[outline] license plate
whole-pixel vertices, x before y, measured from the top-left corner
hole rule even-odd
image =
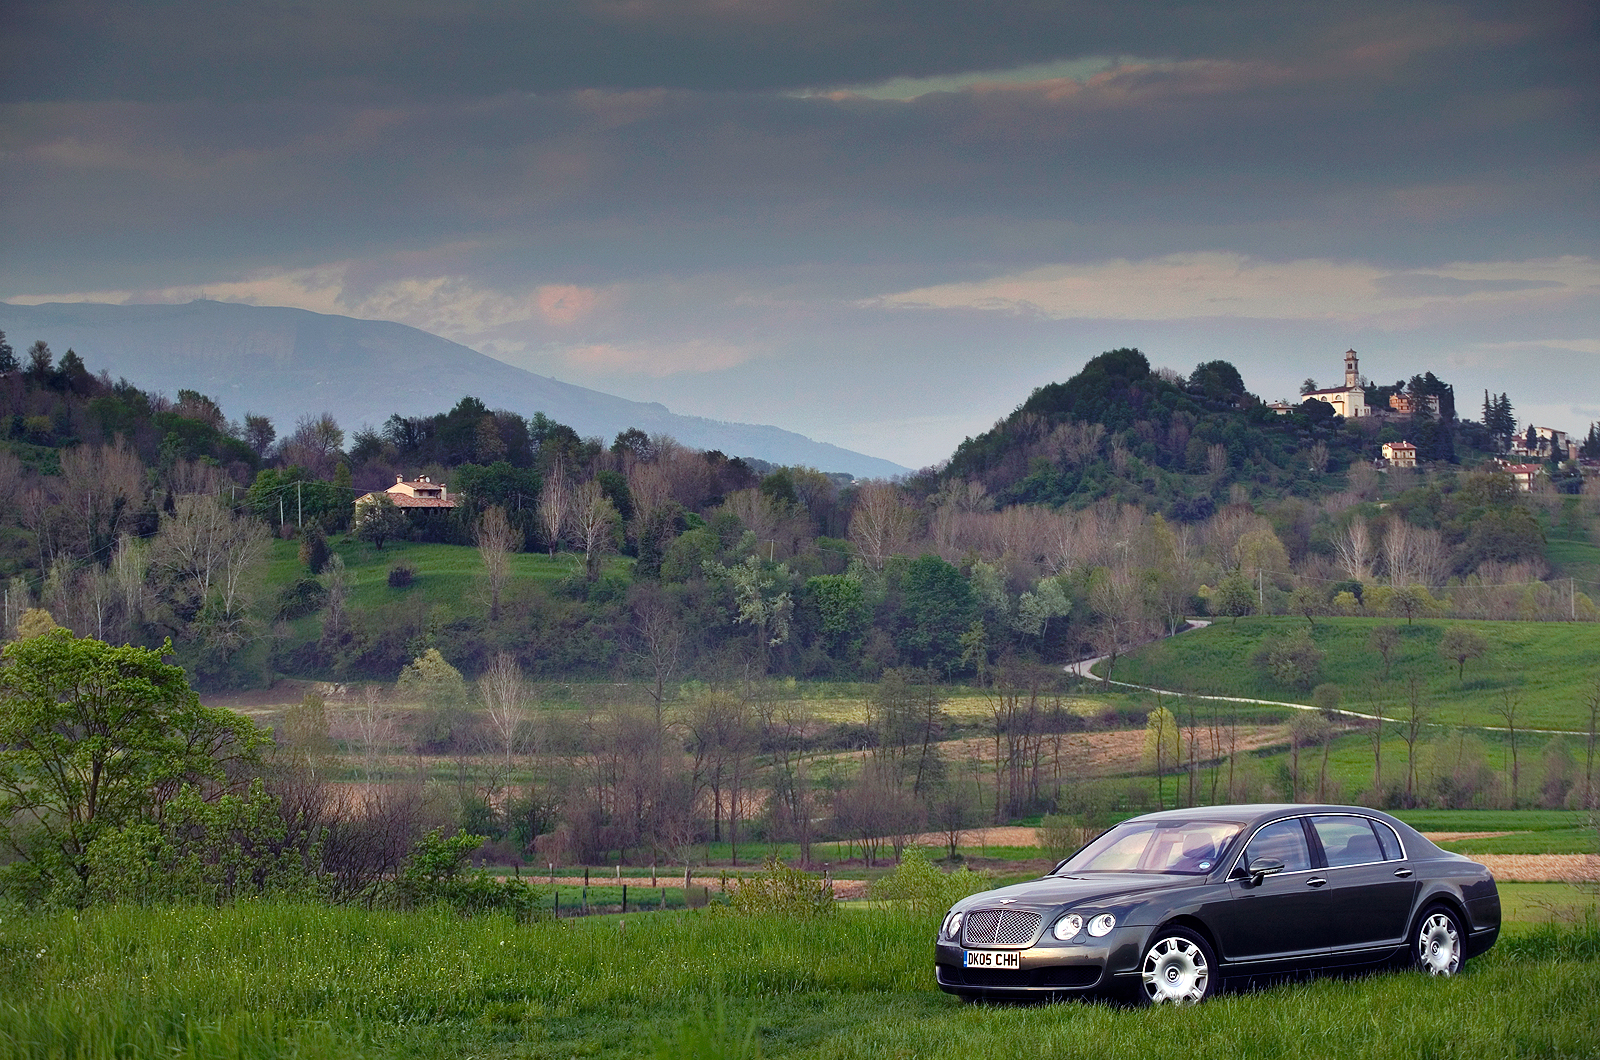
[[[968,968],[980,968],[1020,970],[1020,954],[1013,951],[976,951],[966,950],[964,954],[964,966]]]

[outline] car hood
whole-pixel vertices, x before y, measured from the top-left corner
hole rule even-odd
[[[1007,899],[1018,908],[1040,908],[1052,906],[1070,906],[1088,903],[1106,903],[1119,899],[1136,899],[1151,892],[1202,882],[1205,877],[1115,873],[1096,873],[1080,876],[1050,876],[979,893],[963,899],[955,908],[964,910],[1000,904]]]

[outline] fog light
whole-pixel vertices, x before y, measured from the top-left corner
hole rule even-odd
[[[1076,914],[1070,914],[1059,919],[1053,927],[1053,934],[1059,940],[1065,941],[1074,937],[1080,932],[1083,923],[1082,917]]]
[[[1088,926],[1088,934],[1094,937],[1103,937],[1114,929],[1116,921],[1115,915],[1105,913],[1097,916],[1090,920]]]

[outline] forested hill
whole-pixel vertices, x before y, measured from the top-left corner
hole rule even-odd
[[[529,372],[427,332],[396,323],[315,313],[293,308],[256,306],[202,300],[180,305],[51,304],[28,306],[0,303],[0,327],[20,347],[40,338],[58,350],[72,348],[86,361],[145,390],[173,394],[187,388],[212,396],[232,418],[254,411],[284,425],[328,411],[348,428],[380,424],[393,412],[405,416],[429,415],[472,394],[526,417],[539,412],[588,436],[610,437],[629,428],[671,436],[684,445],[866,477],[893,477],[909,470],[890,461],[840,448],[773,426],[722,421],[673,413],[659,403],[634,401]]]
[[[1140,350],[1123,348],[1097,356],[1069,381],[1044,385],[990,431],[962,442],[940,476],[945,482],[977,482],[998,503],[1084,504],[1108,497],[1153,508],[1182,521],[1200,520],[1226,504],[1233,485],[1244,484],[1255,494],[1310,495],[1354,461],[1375,456],[1382,441],[1412,440],[1426,459],[1454,461],[1459,429],[1451,403],[1446,417],[1345,421],[1326,403],[1310,400],[1281,416],[1248,391],[1238,370],[1225,360],[1199,364],[1187,378],[1167,369],[1155,370]]]

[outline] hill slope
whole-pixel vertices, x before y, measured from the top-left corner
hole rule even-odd
[[[199,301],[181,305],[52,304],[23,306],[0,303],[0,327],[19,350],[41,337],[59,354],[72,347],[89,363],[144,388],[174,394],[181,388],[196,389],[216,399],[234,419],[248,410],[270,415],[282,431],[303,414],[330,411],[348,428],[381,424],[390,414],[415,415],[438,413],[468,394],[526,416],[538,411],[583,433],[607,438],[629,427],[671,435],[688,446],[867,477],[893,477],[909,470],[894,463],[824,443],[772,426],[726,422],[675,414],[659,403],[636,402],[525,371],[429,333],[400,324],[319,314],[297,309]]]

